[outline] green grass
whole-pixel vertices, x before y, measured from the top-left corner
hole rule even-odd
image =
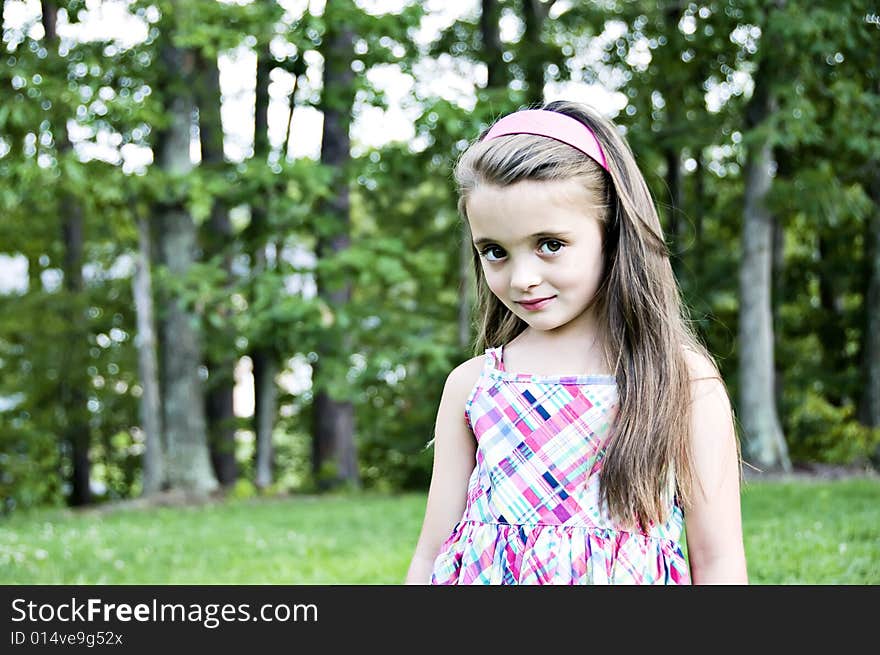
[[[105,514],[42,510],[0,522],[0,583],[57,584],[361,584],[400,582],[416,542],[424,499],[420,496],[388,497],[367,495],[230,501],[212,506],[113,511]]]
[[[744,488],[742,499],[744,536],[750,581],[760,584],[880,584],[880,479],[852,479],[832,482],[750,482]]]
[[[425,502],[424,494],[389,496],[367,494],[235,501],[199,507],[113,510],[101,513],[43,509],[0,520],[0,584],[398,584],[403,580],[420,528]],[[880,584],[880,480],[857,479],[833,482],[748,483],[743,492],[743,518],[750,579],[753,584]]]

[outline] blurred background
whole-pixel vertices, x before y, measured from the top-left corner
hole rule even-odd
[[[462,241],[451,169],[457,156],[493,119],[506,112],[560,98],[588,102],[621,125],[656,199],[680,286],[698,332],[717,358],[734,402],[748,471],[795,472],[834,466],[869,472],[880,456],[880,4],[864,1],[577,2],[562,0],[239,0],[4,0],[0,60],[0,510],[7,515],[38,506],[82,506],[172,494],[245,497],[335,490],[425,491],[430,477],[433,425],[445,376],[473,352],[471,247]]]

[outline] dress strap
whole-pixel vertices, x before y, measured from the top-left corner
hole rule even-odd
[[[492,348],[487,348],[485,351],[486,354],[483,371],[484,373],[489,372],[494,370],[503,371],[502,350],[502,346]]]
[[[486,385],[491,383],[490,378],[490,374],[496,369],[497,363],[500,363],[500,353],[498,348],[486,348],[484,352],[484,361],[481,373],[471,390],[465,402],[465,419],[469,428],[473,430],[470,413],[475,399],[479,391]]]

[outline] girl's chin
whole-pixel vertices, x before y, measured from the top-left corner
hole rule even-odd
[[[557,318],[552,318],[546,314],[529,312],[527,313],[519,314],[519,317],[530,326],[540,330],[550,330],[559,326],[560,324]]]

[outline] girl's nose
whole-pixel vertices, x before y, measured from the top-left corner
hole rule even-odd
[[[541,283],[541,278],[535,263],[527,260],[521,260],[513,265],[510,282],[511,288],[517,291],[525,291]]]

